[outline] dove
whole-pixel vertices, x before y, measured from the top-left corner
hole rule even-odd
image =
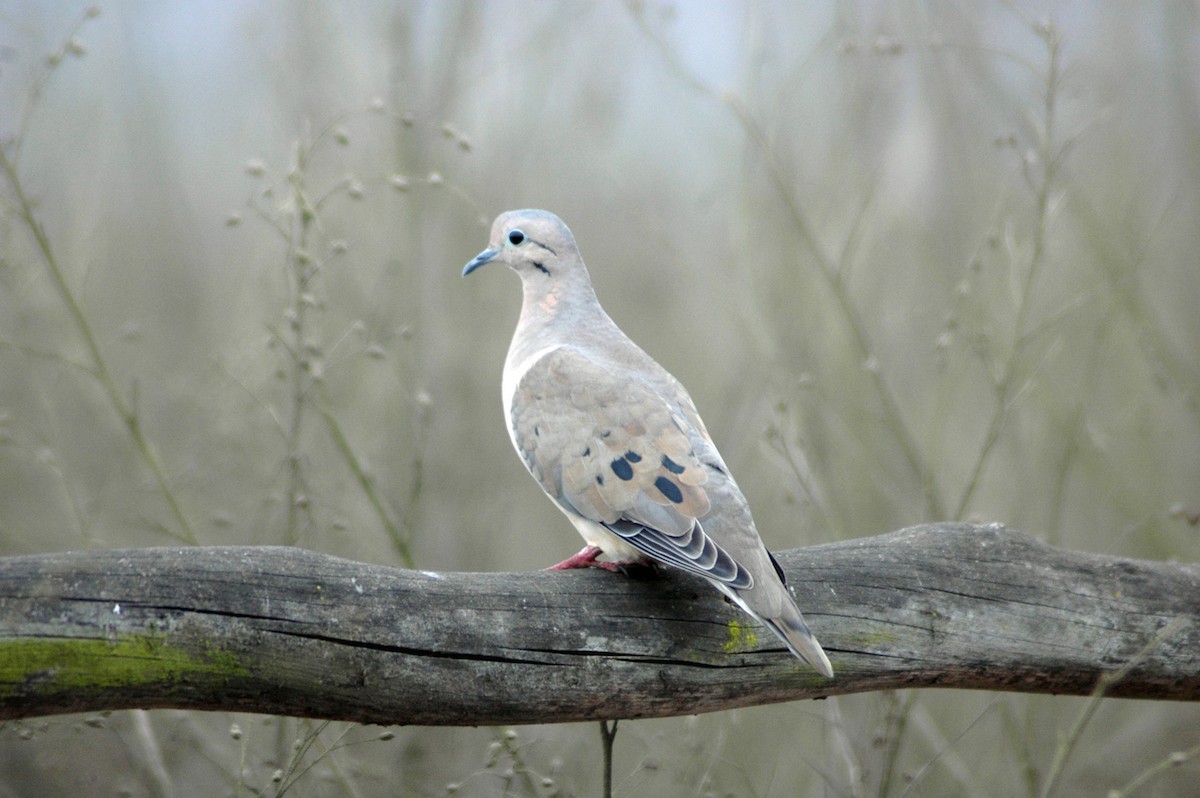
[[[464,278],[488,263],[504,263],[522,279],[523,302],[502,374],[502,399],[510,440],[531,475],[584,538],[585,548],[551,569],[597,567],[615,571],[631,564],[660,563],[704,578],[746,613],[769,628],[793,654],[827,678],[834,676],[830,660],[805,622],[780,568],[759,537],[746,499],[720,455],[684,386],[620,330],[600,305],[572,233],[562,219],[544,210],[516,210],[501,214],[492,226],[488,247],[463,267]]]

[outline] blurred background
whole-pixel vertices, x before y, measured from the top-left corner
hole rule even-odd
[[[486,571],[539,569],[574,552],[581,543],[511,452],[500,406],[500,370],[521,299],[516,277],[497,267],[461,281],[460,267],[486,245],[491,218],[507,208],[546,207],[572,226],[609,315],[688,386],[774,549],[879,534],[928,520],[1000,521],[1061,547],[1131,557],[1196,561],[1200,549],[1200,10],[1196,3],[1005,2],[141,2],[85,3],[0,0],[0,528],[0,554],[175,544],[288,544],[392,566]],[[1039,795],[1057,754],[1070,753],[1054,795],[1197,795],[1200,708],[1164,702],[1105,701],[1080,734],[1068,735],[1086,699],[924,690],[862,695],[619,726],[614,772],[619,796]],[[600,744],[596,726],[394,730],[249,715],[148,711],[0,723],[0,795],[574,796],[599,794]]]

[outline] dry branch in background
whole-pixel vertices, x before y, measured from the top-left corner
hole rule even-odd
[[[826,681],[785,652],[773,635],[754,625],[700,580],[677,572],[434,573],[369,565],[297,549],[273,547],[194,547],[88,551],[0,558],[0,718],[141,707],[242,711],[387,724],[481,725],[680,715],[790,700],[901,687],[947,687],[1075,694],[1090,694],[1104,674],[1134,663],[1105,693],[1112,696],[1200,700],[1200,566],[1125,559],[1059,550],[999,526],[931,524],[886,535],[783,552],[778,557],[816,634],[826,643],[838,677]]]

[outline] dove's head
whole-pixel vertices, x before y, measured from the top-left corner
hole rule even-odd
[[[566,224],[554,214],[541,210],[516,210],[503,213],[493,223],[488,247],[467,264],[462,273],[464,277],[485,264],[495,261],[506,264],[526,281],[542,282],[540,278],[556,278],[567,272],[581,272],[585,274],[574,238]]]

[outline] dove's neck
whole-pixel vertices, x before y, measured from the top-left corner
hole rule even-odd
[[[521,360],[533,353],[565,344],[577,345],[581,341],[607,342],[625,337],[600,305],[586,275],[571,275],[582,279],[561,280],[548,288],[545,284],[525,284],[522,308],[509,353],[509,360]]]
[[[502,390],[506,410],[511,407],[512,396],[523,375],[542,357],[560,347],[586,348],[593,357],[606,358],[613,347],[632,344],[601,307],[585,273],[572,280],[563,280],[548,288],[545,283],[525,283],[522,309],[506,358]]]

